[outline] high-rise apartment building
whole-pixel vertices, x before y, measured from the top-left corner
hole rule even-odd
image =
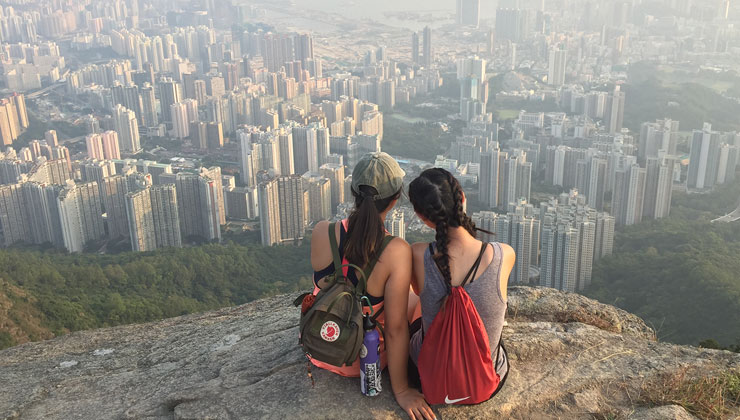
[[[550,50],[549,55],[548,84],[555,86],[561,86],[565,84],[565,80],[567,60],[567,50],[559,48],[554,48]]]
[[[581,291],[591,283],[592,264],[605,255],[610,254],[613,246],[614,218],[606,213],[599,213],[587,206],[585,198],[572,189],[570,194],[564,193],[558,198],[540,204],[541,238],[540,275],[540,285],[567,291]]]
[[[480,0],[457,0],[457,23],[464,26],[479,27],[480,5]]]
[[[642,215],[642,219],[657,219],[669,216],[672,197],[673,175],[676,159],[668,157],[664,158],[650,157],[646,163],[646,170],[645,191]]]
[[[19,242],[27,240],[30,236],[30,226],[28,220],[28,214],[26,210],[24,197],[22,188],[22,184],[0,185],[0,231],[2,234],[3,245],[7,247]]]
[[[641,128],[638,150],[638,157],[640,162],[644,162],[648,158],[657,158],[661,154],[676,155],[677,138],[679,127],[679,122],[668,119],[663,120],[658,120],[654,123],[642,123]]]
[[[288,242],[303,239],[306,223],[306,202],[308,198],[304,186],[304,181],[301,176],[293,175],[291,176],[282,176],[277,178],[279,200],[281,241]]]
[[[607,129],[610,134],[620,133],[622,129],[624,116],[625,97],[625,93],[620,90],[620,86],[618,84],[612,93],[608,96],[606,105],[604,121],[605,128]]]
[[[461,90],[460,99],[460,114],[464,120],[469,121],[475,117],[486,113],[486,106],[488,99],[488,85],[486,73],[486,60],[475,56],[457,60],[457,77],[460,83]]]
[[[181,232],[183,239],[192,236],[196,236],[209,241],[220,240],[221,236],[220,228],[223,208],[223,193],[220,176],[217,180],[195,173],[177,173],[176,180],[177,201]]]
[[[86,147],[88,158],[93,159],[97,159],[101,160],[104,159],[102,140],[101,136],[98,134],[91,134],[86,137]]]
[[[102,144],[103,152],[103,158],[108,160],[113,159],[121,159],[118,133],[115,131],[109,130],[100,134]]]
[[[183,98],[181,84],[178,82],[170,78],[164,78],[159,81],[159,93],[160,105],[162,112],[162,121],[168,123],[172,123],[171,108],[172,104],[180,102]]]
[[[59,146],[59,142],[58,137],[56,130],[47,130],[44,135],[45,141],[52,147],[57,147]]]
[[[735,145],[724,144],[720,146],[720,153],[718,167],[717,184],[725,184],[734,181],[737,168],[739,148]]]
[[[116,159],[120,159],[120,151],[117,132],[113,131],[107,131],[100,134],[91,134],[86,137],[86,145],[88,157],[91,159],[107,160]]]
[[[139,133],[138,128],[138,123],[134,112],[118,104],[113,111],[113,118],[115,126],[115,131],[117,132],[121,150],[133,154],[137,153],[141,150]]]
[[[598,261],[601,258],[612,254],[614,237],[615,223],[614,218],[607,213],[597,213],[595,227],[596,227],[594,235],[594,249],[593,254],[594,262]]]
[[[496,12],[496,19],[495,34],[497,39],[502,40],[506,40],[514,42],[520,42],[526,39],[529,35],[529,16],[527,11],[516,8],[505,8],[499,7]]]
[[[73,179],[70,169],[69,162],[65,159],[61,159],[47,160],[42,158],[34,165],[28,173],[28,181],[36,182],[45,184],[60,185],[66,185],[67,181]]]
[[[501,184],[504,162],[509,155],[505,152],[501,152],[497,144],[490,150],[481,154],[481,158],[479,180],[479,200],[490,208],[500,207],[504,203],[502,191],[503,187]]]
[[[428,26],[423,29],[423,55],[422,60],[425,68],[430,68],[434,62],[434,53],[432,41],[432,29]]]
[[[393,236],[401,238],[405,240],[406,226],[405,227],[404,214],[401,209],[394,209],[391,213],[386,216],[385,225],[386,230]]]
[[[150,197],[155,241],[157,248],[170,247],[180,247],[182,243],[179,219],[179,213],[177,201],[176,186],[173,184],[166,184],[153,186],[149,188]]]
[[[539,250],[540,223],[536,216],[535,208],[525,200],[521,200],[509,206],[508,214],[499,214],[489,211],[485,211],[474,213],[472,218],[477,227],[495,234],[495,236],[484,233],[479,233],[479,239],[486,241],[497,241],[508,244],[514,248],[517,256],[517,260],[511,274],[511,282],[519,284],[529,284],[530,267],[536,266]]]
[[[504,164],[501,182],[502,190],[502,208],[506,208],[511,203],[513,203],[522,198],[528,201],[530,200],[532,163],[526,161],[526,154],[520,151],[520,153],[510,156],[504,160]]]
[[[258,185],[258,196],[261,237],[262,246],[268,246],[280,244],[282,240],[280,217],[280,198],[278,192],[278,184],[276,179],[264,182]]]
[[[103,179],[103,194],[102,196],[103,204],[107,217],[108,236],[112,239],[129,236],[129,223],[127,217],[126,197],[129,191],[129,181],[125,175],[116,175]]]
[[[157,112],[155,93],[153,86],[146,82],[140,90],[141,100],[141,125],[145,127],[156,127],[159,123]]]
[[[190,123],[194,121],[198,121],[198,104],[196,100],[192,99],[184,99],[186,100],[170,105],[170,114],[172,118],[173,136],[181,140],[190,136]]]
[[[257,184],[256,179],[256,173],[250,135],[247,133],[238,133],[237,136],[239,143],[239,152],[240,174],[242,182],[249,187],[255,186]]]
[[[331,187],[331,213],[333,214],[337,211],[337,206],[345,201],[345,193],[344,189],[345,171],[344,165],[335,163],[326,163],[319,168],[319,171],[322,176],[329,179]]]
[[[225,185],[224,188],[224,197],[227,219],[246,220],[253,219],[259,216],[258,195],[257,187],[251,187],[241,188]]]
[[[493,56],[495,52],[495,31],[494,29],[490,29],[487,34],[486,41],[487,41],[486,46],[486,53],[491,56]]]
[[[588,164],[587,170],[588,176],[585,184],[586,188],[581,190],[579,185],[579,190],[584,192],[587,198],[587,204],[591,207],[599,211],[603,210],[605,202],[605,194],[607,186],[607,171],[608,163],[606,159],[597,157],[593,157],[587,160]]]
[[[332,214],[331,199],[331,183],[328,179],[317,173],[308,172],[302,175],[304,187],[308,193],[308,222],[313,223],[323,220],[329,220]]]
[[[421,64],[420,55],[419,35],[418,32],[413,32],[411,39],[411,48],[412,54],[411,58],[413,64]]]
[[[19,93],[13,93],[10,97],[10,99],[13,103],[15,105],[15,109],[18,115],[19,124],[21,128],[29,128],[29,121],[26,108],[25,99],[24,95]]]
[[[62,187],[29,182],[26,182],[20,185],[23,192],[28,221],[30,232],[30,236],[24,240],[37,244],[50,243],[56,247],[60,247],[64,245],[63,236],[59,211],[59,203],[58,198]]]
[[[611,213],[615,218],[617,225],[631,225],[642,221],[646,186],[646,170],[635,163],[631,165],[621,167],[616,170],[614,188],[612,195]]]
[[[219,225],[223,225],[226,223],[225,218],[225,213],[223,193],[223,181],[221,168],[217,166],[215,166],[208,168],[202,167],[199,173],[201,177],[205,178],[214,182],[216,190],[217,189],[215,197],[216,201],[215,206],[217,207],[218,215],[217,220]]]
[[[20,134],[21,127],[19,119],[19,114],[15,102],[8,99],[2,99],[0,102],[0,143],[6,146],[10,145],[17,139]]]
[[[58,197],[62,187],[32,182],[24,182],[24,183],[0,186],[0,244],[7,246],[20,242],[38,244],[51,243],[55,246],[64,246],[60,217]]]
[[[125,196],[126,210],[131,241],[131,246],[133,251],[150,251],[156,249],[156,241],[154,229],[154,223],[152,215],[152,209],[151,196],[148,188],[142,190],[129,193]]]
[[[510,203],[517,202],[521,197],[529,201],[531,188],[532,164],[526,161],[526,153],[522,150],[516,150],[510,155],[506,152],[502,152],[498,149],[498,145],[494,144],[489,151],[480,153],[479,195],[481,201],[491,208],[507,209]]]
[[[138,121],[142,121],[142,113],[141,111],[142,107],[141,98],[138,87],[135,84],[131,83],[125,86],[119,82],[115,82],[111,89],[112,98],[115,105],[120,105],[134,112]]]
[[[102,215],[103,211],[99,188],[96,182],[78,184],[68,183],[60,193],[58,205],[64,244],[65,248],[70,252],[81,252],[89,241],[95,241],[105,236],[105,230]]]
[[[320,166],[326,163],[330,150],[330,138],[328,129],[316,123],[312,123],[307,126],[296,126],[292,128],[294,167],[295,173],[301,174],[307,172],[318,172]]]
[[[716,184],[719,167],[720,149],[720,133],[712,130],[710,124],[704,123],[703,130],[694,130],[691,144],[687,182],[688,189],[710,189]]]

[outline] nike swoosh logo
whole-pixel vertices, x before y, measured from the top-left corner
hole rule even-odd
[[[471,397],[470,396],[462,398],[451,400],[450,401],[449,396],[446,396],[445,399],[445,403],[448,404],[454,404],[467,399]]]

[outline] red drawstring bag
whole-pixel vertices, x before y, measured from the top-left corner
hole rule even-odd
[[[418,367],[423,393],[429,404],[475,404],[488,400],[497,388],[500,381],[492,359],[488,335],[484,325],[470,297],[463,287],[469,279],[474,279],[485,249],[485,242],[479,257],[460,286],[450,287],[446,300],[425,335],[418,359]]]

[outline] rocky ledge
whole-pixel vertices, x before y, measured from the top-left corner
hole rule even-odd
[[[294,296],[283,295],[231,308],[151,323],[76,333],[43,342],[26,344],[0,352],[0,419],[132,419],[357,418],[390,419],[406,417],[393,400],[386,374],[382,396],[371,398],[361,396],[357,379],[342,378],[313,368],[314,386],[307,374],[307,364],[297,344],[298,310],[290,305]],[[495,399],[476,406],[449,407],[434,406],[439,419],[497,418],[629,418],[633,419],[694,418],[678,406],[646,407],[639,396],[654,377],[690,369],[693,375],[708,375],[740,368],[740,354],[656,342],[654,333],[639,317],[578,295],[537,288],[515,287],[510,290],[508,323],[503,332],[513,367],[504,389]]]

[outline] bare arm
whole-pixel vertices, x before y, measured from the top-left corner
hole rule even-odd
[[[407,369],[409,350],[409,336],[407,314],[408,296],[412,272],[411,265],[412,255],[410,246],[403,240],[395,239],[392,243],[393,247],[386,252],[389,257],[390,270],[391,274],[385,285],[384,298],[385,314],[385,334],[388,359],[388,366],[392,388],[397,401],[410,417],[417,420],[434,418],[434,414],[424,400],[423,395],[408,386]]]
[[[502,243],[501,246],[503,252],[502,259],[501,273],[500,274],[501,278],[500,280],[501,294],[505,301],[507,298],[507,290],[509,277],[515,263],[516,259],[515,251],[510,245]]]
[[[325,221],[318,222],[311,233],[311,264],[314,271],[318,271],[322,269],[327,265],[326,263],[327,255],[331,253],[329,249],[329,245],[328,230],[329,222]]]
[[[412,246],[412,256],[413,260],[412,269],[411,285],[415,294],[420,295],[424,285],[424,255],[428,246],[428,243],[414,243]]]

